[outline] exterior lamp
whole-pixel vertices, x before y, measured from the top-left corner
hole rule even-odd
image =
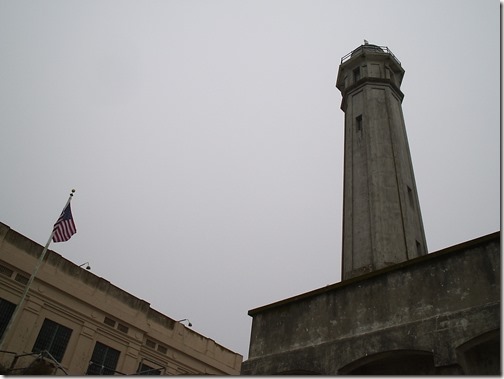
[[[176,321],[179,322],[187,321],[188,322],[188,326],[191,327],[192,327],[192,323],[188,320],[190,319],[183,319],[181,320]]]

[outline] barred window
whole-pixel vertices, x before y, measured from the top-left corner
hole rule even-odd
[[[3,299],[0,299],[0,337],[2,337],[16,307],[16,305],[7,301]]]
[[[73,330],[48,319],[45,319],[32,350],[34,352],[48,351],[58,362],[61,362],[70,338],[72,331]]]
[[[138,369],[137,374],[140,375],[161,375],[161,369],[157,369],[143,363],[140,363]]]
[[[96,342],[92,357],[87,370],[86,375],[114,375],[117,365],[120,353],[121,352],[99,342]]]

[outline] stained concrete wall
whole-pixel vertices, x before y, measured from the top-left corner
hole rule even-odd
[[[416,373],[421,374],[500,373],[499,331],[500,327],[500,232],[493,234],[399,264],[391,267],[249,311],[253,318],[249,358],[242,366],[242,374],[315,373],[331,375],[346,373]],[[404,365],[402,356],[409,356],[409,367]],[[485,363],[473,357],[487,356]],[[418,363],[416,372],[414,362]]]

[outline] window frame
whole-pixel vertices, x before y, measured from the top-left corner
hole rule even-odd
[[[45,318],[32,348],[32,352],[39,353],[43,351],[47,351],[57,361],[61,363],[67,349],[73,330],[48,318]]]
[[[354,83],[356,83],[362,78],[361,71],[361,67],[359,66],[355,68],[354,68],[352,72],[353,74]]]
[[[0,337],[1,339],[13,315],[17,305],[9,301],[2,298],[0,298]]]
[[[139,362],[138,368],[136,374],[139,375],[146,376],[159,375],[164,375],[163,373],[164,369],[163,367],[159,368],[152,367],[151,365],[147,364],[146,364],[143,360]],[[159,366],[161,365],[156,365]]]
[[[117,367],[121,353],[122,352],[109,346],[101,342],[96,341],[91,358],[90,358],[86,375],[114,375],[117,371]],[[109,363],[114,360],[114,365],[105,365],[105,363]],[[91,367],[98,367],[98,371],[94,368]],[[103,349],[100,353],[99,349]],[[106,360],[111,360],[109,362]],[[112,355],[116,355],[115,357]]]

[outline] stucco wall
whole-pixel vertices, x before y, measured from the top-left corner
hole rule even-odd
[[[61,363],[70,374],[81,375],[85,374],[96,340],[121,352],[117,371],[127,374],[135,373],[140,362],[165,367],[165,374],[239,374],[243,356],[234,352],[150,307],[149,303],[115,286],[108,281],[76,265],[53,251],[49,250],[32,285],[24,308],[6,339],[4,349],[18,353],[30,352],[45,317],[72,329],[72,335]],[[33,270],[43,247],[0,222],[0,266],[12,269],[12,274],[0,269],[0,297],[17,305],[24,288],[24,284],[15,279],[20,275],[28,278]],[[115,321],[115,327],[104,323],[105,317]],[[0,354],[1,363],[8,362],[11,357]]]

